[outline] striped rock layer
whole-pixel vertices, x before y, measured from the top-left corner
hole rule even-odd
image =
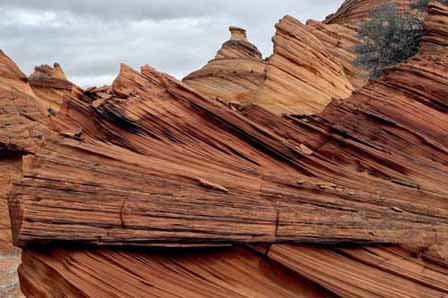
[[[291,113],[282,117],[256,104],[243,106],[223,104],[180,82],[147,66],[138,72],[124,65],[111,87],[90,89],[65,101],[56,117],[49,118],[38,112],[39,102],[26,79],[9,59],[3,58],[0,69],[4,106],[0,117],[5,137],[0,141],[2,156],[9,164],[8,197],[14,243],[24,248],[19,274],[23,293],[29,297],[218,297],[383,297],[448,297],[448,291],[448,202],[448,137],[448,90],[448,26],[448,7],[433,2],[429,8],[421,53],[406,62],[390,68],[379,81],[371,81],[347,98],[334,99],[320,114],[307,116]],[[0,267],[0,273],[9,276],[11,272]],[[345,74],[348,68],[339,64],[341,72]],[[129,249],[123,246],[147,247]],[[16,130],[30,133],[13,134]]]
[[[306,26],[289,15],[280,20],[276,26],[277,31],[273,39],[274,47],[274,52],[268,59],[262,60],[259,51],[244,38],[244,40],[236,40],[232,37],[230,41],[226,42],[215,58],[200,70],[194,72],[183,79],[184,83],[193,88],[208,98],[228,103],[232,105],[246,105],[255,104],[277,115],[288,114],[305,115],[316,114],[320,112],[334,99],[341,99],[348,98],[354,90],[363,86],[366,82],[367,74],[351,64],[355,58],[353,47],[357,44],[356,35],[356,27],[348,25],[328,24],[310,20]],[[248,54],[248,48],[253,49]]]
[[[367,20],[371,11],[380,6],[388,3],[392,3],[396,4],[401,12],[410,12],[410,4],[414,1],[410,0],[368,0],[345,0],[341,6],[335,13],[330,15],[326,18],[325,23],[334,24],[343,24],[358,25],[363,22]]]

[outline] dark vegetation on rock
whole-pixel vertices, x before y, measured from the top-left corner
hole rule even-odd
[[[419,39],[423,31],[423,22],[421,18],[409,12],[404,13],[400,12],[397,5],[393,3],[389,3],[381,6],[372,11],[370,20],[361,25],[358,35],[361,43],[353,48],[359,57],[354,61],[355,65],[370,71],[372,78],[379,78],[383,73],[386,67],[400,63],[413,56],[418,52],[420,41]]]

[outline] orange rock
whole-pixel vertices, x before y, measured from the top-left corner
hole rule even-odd
[[[350,96],[354,88],[348,79],[343,68],[318,38],[311,33],[307,27],[288,15],[276,25],[277,32],[274,38],[274,54],[269,60],[266,70],[267,78],[258,91],[255,97],[254,103],[276,114],[295,114],[306,115],[319,113],[333,99],[342,99]]]
[[[45,252],[27,247],[20,272],[23,289],[28,296],[49,297],[54,294],[78,297],[134,297],[151,296],[248,297],[333,296],[320,287],[344,297],[442,297],[447,295],[448,193],[448,112],[448,65],[446,23],[448,7],[432,2],[426,20],[421,53],[404,63],[389,68],[381,80],[371,81],[347,98],[334,99],[320,114],[308,116],[297,110],[281,117],[257,105],[239,105],[234,99],[224,105],[204,97],[200,92],[146,65],[138,72],[123,64],[119,76],[110,87],[88,89],[79,97],[72,97],[64,103],[56,117],[51,117],[50,126],[54,131],[38,139],[29,127],[45,127],[42,117],[32,117],[23,111],[35,111],[37,97],[9,59],[2,57],[0,85],[1,153],[30,154],[22,160],[22,174],[9,193],[14,236],[18,244],[46,244]],[[346,37],[330,38],[339,25],[301,24],[287,17],[279,26],[277,50],[267,67],[302,72],[313,67],[303,84],[312,86],[311,77],[324,95],[332,95],[330,85],[346,77],[346,82],[363,82],[348,66],[349,54],[329,50],[324,46]],[[178,247],[171,255],[150,250],[79,248],[72,250],[51,248],[68,244],[158,246]],[[255,248],[263,257],[239,248],[223,248],[217,252],[204,246],[230,246],[236,243],[262,243]],[[9,156],[5,157],[6,181],[17,173],[17,165]],[[245,41],[242,29],[233,29],[235,42]],[[267,77],[262,86],[282,80]],[[311,246],[277,242],[314,242]],[[394,243],[402,246],[378,246],[374,243]],[[309,56],[317,59],[304,62],[296,58]],[[348,38],[340,46],[341,52],[348,47]],[[225,49],[230,57],[240,50]],[[18,127],[27,133],[13,134]],[[291,101],[293,109],[300,108],[297,102]],[[320,285],[309,284],[301,276]],[[198,250],[185,249],[194,245]]]
[[[45,109],[49,114],[57,112],[62,104],[63,100],[67,100],[73,97],[80,97],[82,93],[81,89],[72,83],[68,81],[62,69],[58,63],[55,63],[53,68],[47,65],[43,65],[36,67],[34,72],[29,78],[29,82],[36,96],[38,101]]]
[[[274,54],[266,61],[261,61],[261,55],[255,47],[248,43],[243,29],[233,29],[233,36],[230,41],[226,42],[218,53],[215,59],[211,61],[202,69],[191,74],[183,80],[186,84],[210,98],[226,102],[237,102],[243,105],[256,104],[276,114],[315,114],[321,111],[333,98],[340,99],[350,96],[354,88],[361,88],[366,83],[366,73],[351,65],[355,57],[351,49],[356,43],[355,30],[345,26],[331,25],[310,21],[306,26],[291,17],[286,17],[277,24],[277,32],[274,38]]]
[[[326,18],[325,22],[331,24],[348,24],[357,25],[362,22],[369,18],[369,13],[374,9],[383,4],[388,3],[394,3],[398,5],[400,11],[405,12],[409,11],[412,0],[358,0],[346,0],[337,11],[336,13],[332,14]]]
[[[355,90],[359,89],[366,84],[369,76],[367,72],[353,65],[353,61],[355,60],[356,56],[353,49],[358,42],[356,34],[357,34],[357,26],[333,24],[327,24],[309,19],[306,24],[311,33],[319,39],[333,56],[334,60],[339,62],[343,68],[346,76],[353,86]]]
[[[8,193],[13,181],[21,176],[21,156],[35,151],[44,142],[48,132],[46,128],[47,120],[42,111],[42,107],[36,102],[35,94],[28,83],[26,77],[12,60],[0,50],[0,289],[2,297],[20,297],[16,269],[20,260],[19,249],[12,247],[11,241],[10,221],[7,204]]]
[[[298,245],[274,244],[267,253],[268,257],[284,265],[290,269],[318,283],[341,297],[386,297],[415,298],[426,297],[430,298],[445,297],[448,293],[448,270],[444,267],[418,258],[402,249],[395,247],[336,248],[328,249]]]
[[[186,246],[279,241],[417,243],[424,246],[448,238],[448,215],[443,194],[448,193],[444,183],[446,165],[427,158],[425,151],[444,160],[444,154],[433,147],[444,148],[440,140],[433,139],[442,133],[444,127],[428,126],[423,118],[415,117],[411,112],[400,114],[393,111],[394,107],[404,110],[416,105],[442,123],[445,115],[403,95],[391,73],[387,76],[389,85],[372,82],[347,101],[335,102],[319,117],[301,119],[294,116],[296,128],[273,114],[251,114],[251,109],[243,110],[245,116],[210,101],[171,77],[146,66],[139,73],[122,64],[121,73],[112,85],[113,97],[98,108],[85,101],[73,100],[55,117],[55,125],[81,129],[83,138],[54,138],[24,165],[23,180],[16,183],[10,201],[15,242],[21,245],[53,240],[86,242],[101,245],[109,244]],[[398,142],[393,135],[399,134],[404,141],[406,124],[429,143],[420,143],[417,149]],[[390,93],[399,104],[392,103],[389,97],[368,101],[364,96]],[[296,182],[308,175],[306,184],[298,186]],[[264,117],[275,123],[276,128],[266,124]],[[310,127],[311,131],[301,131],[301,126]],[[389,134],[378,133],[392,128]],[[434,91],[440,88],[432,83]],[[356,125],[362,120],[362,128]]]
[[[261,83],[265,80],[265,64],[260,53],[256,47],[247,40],[246,30],[234,27],[230,27],[231,36],[230,40],[224,43],[222,47],[218,52],[215,58],[200,70],[192,73],[183,79],[184,83],[210,98],[228,102],[235,101],[243,104],[247,104],[253,101],[256,92]]]
[[[437,1],[431,1],[428,7],[428,15],[425,20],[425,30],[427,33],[422,38],[421,51],[420,49],[421,54],[435,55],[439,55],[446,56],[446,46],[448,46],[448,30],[447,26],[448,18],[448,13],[445,6]]]
[[[48,297],[60,295],[79,297],[193,297],[245,297],[249,298],[294,297],[310,298],[315,297],[326,297],[331,298],[336,296],[281,266],[245,249],[237,248],[228,248],[224,249],[216,249],[173,251],[158,251],[154,250],[136,251],[96,250],[73,251],[58,249],[52,249],[44,251],[24,251],[23,264],[20,269],[21,284],[24,294],[35,297]],[[53,282],[49,284],[45,279],[50,277]]]

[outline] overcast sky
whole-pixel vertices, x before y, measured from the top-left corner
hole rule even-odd
[[[282,16],[289,14],[303,21],[311,18],[321,20],[338,8],[343,0],[163,0],[0,0],[0,49],[4,50],[27,74],[31,73],[35,65],[44,64],[60,63],[70,80],[82,86],[99,85],[112,82],[118,71],[120,62],[124,62],[136,68],[144,64],[149,64],[160,70],[181,78],[192,71],[198,69],[213,57],[221,44],[229,38],[228,25],[242,26],[248,30],[249,39],[267,56],[273,51],[271,39],[275,31],[274,25]]]

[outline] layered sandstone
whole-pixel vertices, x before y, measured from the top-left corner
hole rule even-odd
[[[396,243],[411,242],[410,235],[421,245],[448,237],[448,213],[444,206],[444,164],[428,159],[425,152],[431,150],[443,160],[445,156],[432,147],[431,135],[437,136],[439,126],[428,127],[419,117],[412,123],[421,134],[428,134],[427,139],[412,156],[394,139],[384,144],[383,139],[369,140],[371,132],[378,139],[378,129],[394,129],[395,134],[400,134],[400,129],[384,127],[381,116],[366,119],[364,114],[373,115],[373,110],[344,116],[338,111],[346,112],[355,104],[360,112],[365,100],[356,97],[346,103],[332,105],[323,115],[329,115],[326,122],[306,120],[307,129],[314,129],[313,137],[301,140],[301,120],[290,130],[288,140],[284,134],[290,126],[270,113],[267,117],[279,126],[277,133],[258,124],[265,125],[263,116],[251,115],[249,109],[247,117],[206,99],[173,78],[147,67],[137,72],[124,65],[112,88],[113,97],[97,107],[86,101],[73,101],[61,110],[54,124],[62,136],[49,139],[46,146],[24,160],[22,180],[16,182],[10,196],[10,204],[15,242],[20,245],[53,241],[78,241],[105,245],[153,245],[186,246],[227,244],[242,242],[310,241],[315,242],[383,242]],[[379,109],[376,114],[394,107],[387,99],[375,98]],[[365,131],[349,131],[359,120],[364,122]],[[376,83],[364,88],[378,90],[380,85]],[[339,164],[335,165],[328,156],[338,158]],[[435,110],[432,117],[444,117]],[[428,167],[424,175],[419,171]],[[405,118],[396,118],[398,123]]]
[[[44,114],[43,109],[37,102],[36,97],[31,87],[28,83],[26,75],[22,73],[15,63],[0,50],[0,292],[2,297],[20,297],[18,280],[16,270],[20,261],[19,249],[13,247],[7,203],[8,193],[13,181],[21,177],[21,171],[22,155],[34,152],[43,143],[48,132],[47,127],[47,119]]]
[[[333,60],[338,62],[343,68],[345,74],[355,90],[359,89],[365,85],[369,77],[368,72],[354,65],[353,63],[356,57],[356,53],[354,52],[354,48],[359,42],[357,36],[357,27],[346,24],[345,25],[333,24],[327,24],[309,19],[306,24],[309,31],[321,41],[325,47],[333,56]]]
[[[52,131],[35,138],[25,134],[1,139],[2,152],[6,152],[8,177],[16,175],[21,154],[25,154],[19,180],[6,178],[14,184],[9,194],[15,242],[25,247],[20,273],[22,288],[27,296],[111,297],[278,297],[444,297],[448,295],[448,210],[446,200],[448,196],[448,128],[447,103],[448,65],[446,24],[448,7],[433,3],[429,7],[421,53],[404,63],[389,68],[384,77],[360,88],[351,96],[332,101],[320,114],[312,115],[296,110],[281,117],[260,105],[229,106],[147,66],[136,72],[124,64],[112,86],[90,89],[64,102],[57,116],[51,117],[49,126]],[[281,56],[289,57],[288,47],[295,44],[301,51],[295,55],[319,54],[319,62],[339,54],[335,49],[326,51],[324,44],[332,44],[329,31],[340,25],[327,26],[312,22],[305,26],[287,17],[277,35],[277,45],[286,45],[270,63],[282,61]],[[45,117],[26,117],[20,102],[28,108],[38,101],[21,73],[10,60],[3,57],[1,89],[15,92],[13,97],[4,95],[0,117],[26,118],[30,124],[44,126]],[[356,82],[355,73],[348,68],[348,60],[341,59],[325,66],[306,62],[320,70],[319,81],[329,72],[343,74],[349,83]],[[176,246],[175,250],[125,250],[122,245],[145,246]],[[7,134],[24,125],[21,121],[2,122]],[[281,69],[301,69],[292,57]],[[85,248],[85,244],[119,246],[115,248]],[[237,29],[234,37],[239,43],[244,37],[243,30]],[[316,37],[305,45],[302,38],[308,34]],[[46,249],[27,246],[45,244]],[[73,246],[73,250],[61,248],[67,244]],[[226,246],[213,249],[204,246]],[[236,242],[244,246],[234,248]]]
[[[222,47],[218,52],[215,58],[200,70],[192,73],[183,79],[184,83],[212,99],[243,104],[251,103],[259,86],[265,79],[265,64],[259,51],[253,44],[248,41],[245,29],[230,27],[231,36],[230,40],[224,43]]]
[[[310,241],[411,243],[410,234],[420,246],[447,238],[447,214],[444,198],[448,190],[443,182],[446,178],[444,132],[445,114],[440,108],[446,95],[443,88],[446,66],[438,56],[424,55],[390,69],[381,81],[371,82],[348,100],[335,101],[318,117],[288,117],[290,123],[254,107],[243,110],[244,118],[238,112],[215,104],[171,77],[147,67],[137,72],[124,65],[111,90],[112,96],[98,106],[83,100],[73,100],[64,107],[55,122],[55,128],[64,137],[51,140],[33,156],[26,159],[22,180],[17,182],[11,196],[11,211],[14,217],[13,230],[17,244],[54,240],[63,241],[81,241],[99,244],[168,245],[208,245],[241,242]],[[91,193],[105,201],[88,199]],[[438,81],[429,80],[436,73]],[[429,117],[418,117],[417,111]],[[72,232],[67,226],[77,227]]]
[[[82,91],[79,87],[68,81],[61,67],[57,62],[52,68],[48,65],[43,65],[36,67],[34,71],[29,78],[29,82],[36,96],[39,103],[47,112],[50,116],[58,111],[64,100],[68,100],[72,97],[81,97]]]
[[[331,298],[336,296],[280,265],[266,260],[261,256],[242,248],[232,248],[230,249],[217,249],[157,251],[146,251],[88,250],[81,252],[72,250],[54,249],[47,251],[29,251],[25,252],[20,270],[22,288],[27,295],[39,298],[55,295],[63,295],[67,297],[181,297],[245,297],[249,298],[294,297],[304,298],[315,297],[326,297]],[[42,272],[50,272],[57,286],[41,282]]]
[[[3,297],[20,297],[16,271],[20,258],[20,251],[12,246],[11,230],[7,204],[9,190],[13,182],[21,177],[22,165],[22,156],[35,153],[52,132],[48,129],[49,117],[55,114],[48,114],[50,108],[46,104],[48,99],[52,98],[61,102],[64,96],[71,94],[81,96],[81,90],[67,81],[60,67],[56,64],[54,69],[46,66],[37,67],[35,72],[29,79],[6,54],[0,51],[0,178],[0,277],[0,287]]]
[[[25,74],[22,73],[14,62],[2,52],[0,52],[0,173],[0,204],[1,208],[0,231],[0,240],[6,241],[10,242],[9,219],[7,212],[7,195],[11,184],[14,179],[20,177],[21,163],[21,155],[26,153],[33,152],[42,144],[47,133],[46,127],[47,121],[40,106],[36,102],[35,95],[28,83]]]
[[[305,25],[291,17],[287,16],[276,25],[277,32],[274,38],[274,53],[270,59],[266,71],[267,78],[256,95],[254,102],[258,105],[276,114],[284,113],[305,115],[318,113],[333,99],[342,99],[350,96],[353,90],[353,86],[347,78],[342,67],[333,57],[321,41],[310,32]]]
[[[353,90],[360,88],[366,83],[367,73],[353,66],[354,55],[353,48],[356,44],[356,27],[310,21],[305,26],[291,16],[282,19],[277,25],[277,33],[273,39],[274,47],[274,54],[268,59],[261,61],[261,55],[255,47],[247,42],[244,30],[233,28],[235,37],[225,43],[214,60],[210,61],[204,68],[187,76],[183,81],[188,85],[209,98],[239,105],[255,104],[278,115],[285,114],[295,114],[306,115],[319,113],[333,99],[341,99],[349,97]]]
[[[373,298],[378,297],[417,298],[426,297],[430,298],[447,297],[448,293],[448,271],[447,267],[423,260],[419,257],[400,248],[396,247],[343,247],[329,249],[317,247],[299,245],[275,244],[267,250],[259,250],[266,253],[267,257],[278,262],[290,269],[323,286],[341,297],[369,297]]]
[[[47,120],[43,113],[43,109],[36,101],[36,97],[25,76],[13,61],[2,52],[0,52],[0,148],[3,150],[9,150],[25,152],[35,150],[38,145],[42,143],[43,136],[42,129],[46,126]]]
[[[369,14],[376,8],[384,4],[388,3],[392,3],[396,4],[401,12],[409,12],[412,0],[370,0],[346,0],[337,11],[326,18],[325,22],[331,24],[343,24],[358,25],[365,21],[369,18]]]

